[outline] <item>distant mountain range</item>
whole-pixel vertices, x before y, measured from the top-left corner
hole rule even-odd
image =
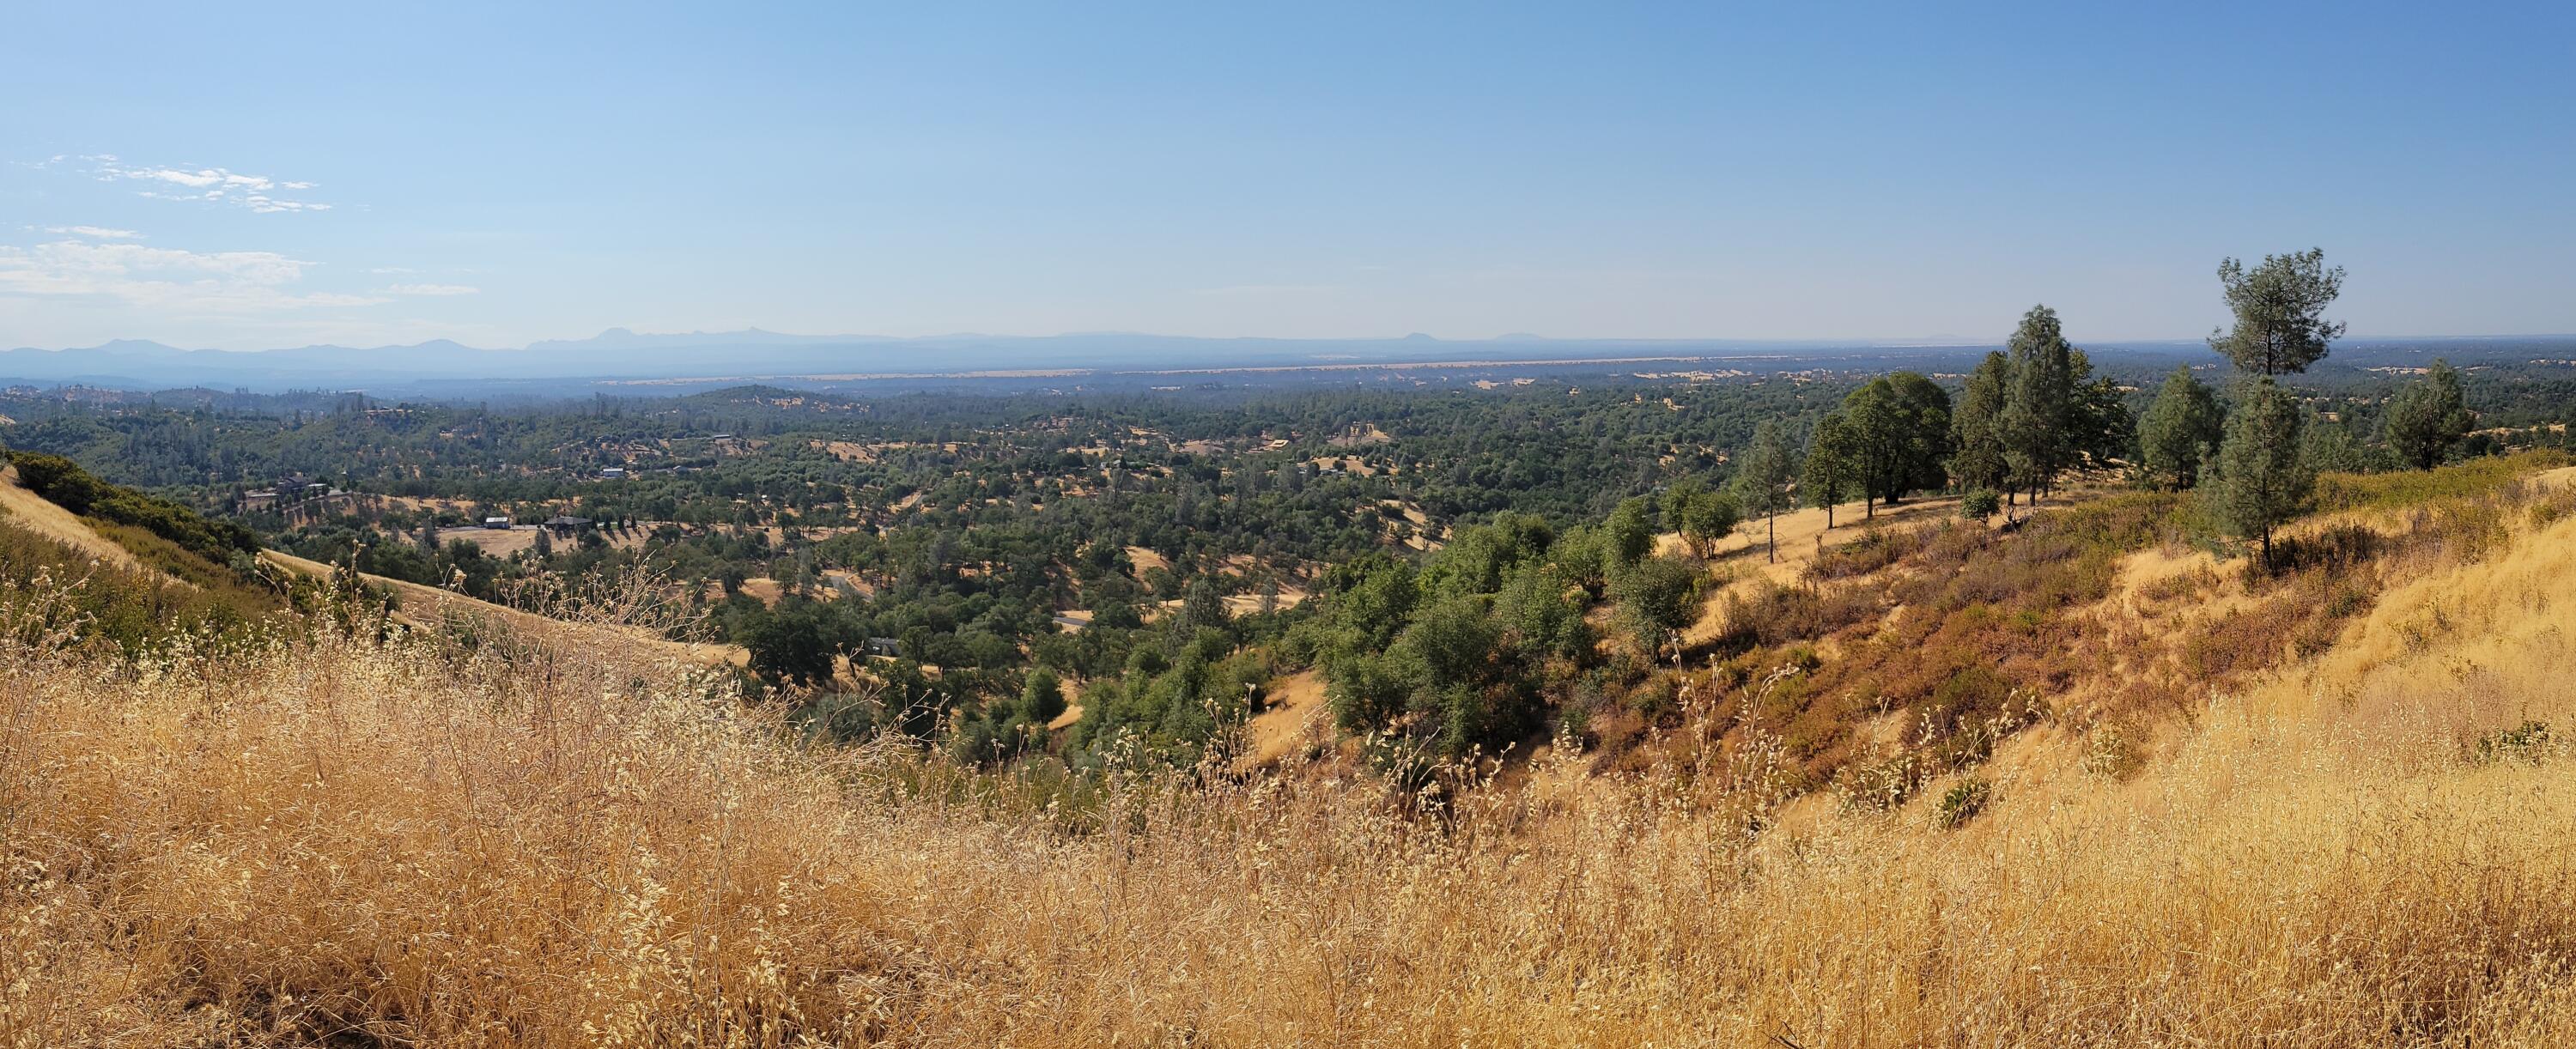
[[[1995,343],[1951,338],[1881,342],[1565,339],[1516,334],[1490,340],[1442,340],[1419,334],[1383,339],[1196,338],[1127,333],[1081,333],[1039,337],[962,334],[908,338],[856,335],[793,335],[756,330],[717,333],[645,334],[614,327],[590,339],[541,341],[519,349],[474,348],[450,341],[358,348],[323,345],[256,351],[187,350],[148,341],[120,340],[86,348],[0,350],[0,382],[147,389],[198,386],[266,391],[321,388],[456,393],[484,385],[523,390],[576,387],[603,382],[879,377],[964,377],[993,372],[1102,372],[1260,368],[1270,369],[1440,362],[1531,362],[1649,358],[1762,360],[1774,367],[1865,367],[1870,362],[1932,361],[1974,356]],[[2517,339],[2353,341],[2402,350],[2430,345],[2464,356],[2471,350],[2550,349],[2567,356],[2570,339],[2534,337]],[[2207,352],[2196,342],[2116,344],[2110,348],[2158,357]]]
[[[475,348],[444,340],[401,346],[351,347],[320,345],[257,351],[187,350],[147,341],[119,340],[90,348],[0,350],[0,380],[46,384],[72,383],[120,387],[239,386],[263,389],[400,385],[428,383],[618,380],[843,375],[945,375],[997,371],[1062,370],[1105,371],[1389,363],[1447,360],[1519,360],[1638,356],[1740,356],[1828,351],[1833,344],[1700,340],[1562,340],[1520,336],[1488,341],[1444,341],[1425,336],[1356,340],[1210,339],[1123,333],[1083,333],[1038,337],[963,334],[908,338],[856,335],[805,336],[753,330],[717,333],[643,334],[614,327],[591,339],[541,341],[520,349]]]

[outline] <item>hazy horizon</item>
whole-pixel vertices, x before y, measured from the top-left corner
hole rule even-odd
[[[1445,337],[1421,333],[1312,337],[1253,335],[1209,336],[1143,331],[1074,331],[1033,334],[959,331],[897,336],[863,332],[803,333],[754,328],[729,331],[638,331],[617,325],[585,337],[536,339],[525,343],[479,345],[444,337],[369,345],[326,343],[249,346],[200,346],[144,337],[121,337],[81,346],[0,346],[0,353],[27,351],[52,353],[105,349],[120,345],[147,344],[182,352],[214,352],[249,355],[305,349],[392,350],[451,343],[471,350],[536,353],[616,343],[621,337],[676,347],[721,347],[746,344],[746,335],[779,340],[781,345],[858,345],[882,343],[1139,339],[1180,342],[1390,345],[1419,342],[1470,347],[1536,344],[1572,347],[1668,346],[1760,349],[1766,347],[1883,349],[1992,347],[2005,343],[2008,332],[1982,336],[1946,333],[1892,337],[1743,338],[1730,336],[1598,337],[1515,332],[1489,336]],[[2348,333],[2340,343],[2460,342],[2576,339],[2576,332],[2461,333]],[[2185,346],[2205,344],[2203,337],[2086,340],[2097,346]]]

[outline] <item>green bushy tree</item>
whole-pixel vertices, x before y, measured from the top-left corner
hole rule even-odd
[[[2411,383],[2389,401],[2385,422],[2386,442],[2401,461],[2413,469],[2428,470],[2442,463],[2467,435],[2472,424],[2457,371],[2438,358],[2421,378]]]
[[[1816,426],[1802,471],[1801,490],[1810,504],[1826,510],[1828,531],[1834,527],[1834,508],[1859,488],[1861,450],[1843,413],[1837,410],[1827,412]]]
[[[2142,418],[2139,425],[2143,469],[2154,484],[2179,490],[2191,488],[2198,482],[2205,464],[2224,436],[2224,414],[2213,391],[2182,366],[2168,376],[2151,407]]]

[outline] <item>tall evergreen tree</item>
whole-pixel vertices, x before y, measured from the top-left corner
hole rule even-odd
[[[2168,377],[2139,425],[2144,470],[2154,483],[2178,490],[2191,488],[2199,481],[2204,463],[2214,454],[2224,432],[2224,415],[2212,390],[2192,375],[2188,366],[2179,366]]]
[[[1017,713],[1018,719],[1025,724],[1041,730],[1068,708],[1058,675],[1047,667],[1038,667],[1031,670],[1026,677]]]
[[[2265,566],[2273,565],[2273,531],[2302,508],[2314,484],[2314,471],[2301,454],[2301,414],[2295,400],[2268,377],[2253,382],[2227,421],[2217,460],[2218,478],[2210,493],[2212,510],[2235,534],[2260,539]]]
[[[2233,257],[2223,259],[2218,271],[2228,306],[2235,318],[2232,329],[2211,334],[2210,345],[2246,372],[2269,377],[2304,371],[2328,353],[2330,341],[2343,335],[2345,324],[2323,320],[2322,313],[2339,295],[2344,269],[2324,266],[2321,248],[2278,256],[2267,255],[2261,264],[2249,270]]]
[[[1751,445],[1739,465],[1732,484],[1737,498],[1748,511],[1762,515],[1768,531],[1768,559],[1776,564],[1776,514],[1793,506],[1790,487],[1796,466],[1777,419],[1765,419],[1757,424]]]
[[[1953,441],[1956,451],[1951,462],[1951,473],[1963,488],[2002,490],[2010,478],[2000,420],[2011,381],[2011,360],[2001,351],[1989,352],[1965,384],[1953,422]]]
[[[2386,439],[2392,451],[2407,465],[2424,471],[2440,464],[2468,433],[2471,423],[2458,373],[2443,360],[2436,359],[2423,377],[2404,388],[2389,403],[2385,423]]]
[[[2008,342],[2012,379],[1998,423],[2012,486],[2038,495],[2052,489],[2056,477],[2070,465],[2075,453],[2072,414],[2076,389],[2071,347],[2064,338],[2058,315],[2042,304],[2031,309]]]
[[[1818,424],[1811,438],[1800,486],[1811,505],[1823,508],[1827,514],[1827,530],[1834,528],[1834,507],[1859,487],[1861,450],[1842,411],[1828,411]]]

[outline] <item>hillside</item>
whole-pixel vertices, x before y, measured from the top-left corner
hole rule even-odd
[[[1135,773],[1076,788],[1036,764],[989,774],[896,746],[813,750],[764,707],[715,702],[719,682],[607,646],[555,647],[540,661],[424,631],[384,641],[325,634],[249,656],[178,652],[132,678],[21,640],[0,641],[0,795],[10,880],[0,891],[0,1031],[13,1044],[272,1042],[559,1045],[672,1042],[978,1044],[2063,1044],[2556,1045],[2576,1036],[2576,853],[2567,732],[2576,702],[2556,674],[2576,653],[2576,501],[2564,466],[2493,461],[2422,475],[2331,480],[2302,536],[2341,551],[2339,615],[2245,636],[2208,628],[2310,599],[2301,576],[2262,580],[2190,546],[2117,554],[2099,594],[2065,606],[2126,656],[2069,671],[2077,687],[1887,805],[1801,789],[1784,729],[1825,707],[1783,706],[1749,726],[1686,693],[1682,728],[1634,745],[1615,776],[1549,752],[1507,784],[1408,795],[1331,757],[1248,778]],[[2077,524],[2181,511],[2126,494],[2041,513],[2016,534],[1965,548],[1969,572],[2023,562]],[[1910,621],[1900,605],[1747,678],[1756,711]],[[2108,686],[2164,660],[2219,670],[2226,686],[2148,701]],[[1937,537],[1847,578],[1893,593],[1941,584]],[[2192,636],[2280,648],[2230,667]],[[1892,540],[1873,532],[1826,558],[1857,558]],[[1686,686],[1731,695],[1724,665]],[[1317,704],[1310,685],[1281,700],[1290,712]],[[1763,642],[1735,662],[1785,653]]]
[[[568,620],[521,610],[441,589],[378,575],[359,573],[366,585],[394,597],[395,603],[391,616],[395,621],[411,627],[439,627],[459,618],[497,623],[524,637],[562,644],[630,647],[702,666],[741,665],[746,655],[739,646],[672,641],[639,626]],[[309,579],[325,579],[332,573],[332,566],[270,549],[259,556],[265,561]]]
[[[8,521],[45,539],[60,543],[102,563],[133,571],[143,571],[146,567],[123,547],[100,536],[77,516],[21,486],[16,466],[0,467],[0,511],[5,511]]]
[[[224,572],[203,556],[195,556],[144,529],[121,528],[113,521],[78,515],[25,486],[17,465],[0,467],[0,525],[41,546],[60,547],[60,554],[34,557],[52,562],[58,582],[92,576],[103,596],[117,592],[198,592],[194,604],[227,601],[244,615],[285,611],[287,593],[269,591],[298,579],[320,584],[332,576],[331,566],[275,550],[259,550],[257,560],[284,572],[264,588]],[[359,574],[365,586],[392,600],[391,619],[408,627],[442,629],[470,622],[499,624],[523,639],[571,646],[608,645],[661,655],[699,666],[740,665],[745,655],[738,646],[674,642],[640,626],[554,618],[384,576]],[[138,637],[147,631],[138,626],[123,632]],[[139,548],[154,555],[150,562],[135,551]],[[163,627],[184,627],[175,620]],[[110,488],[126,497],[131,491]]]

